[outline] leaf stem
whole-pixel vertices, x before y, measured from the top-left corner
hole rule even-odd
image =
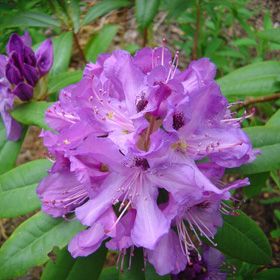
[[[249,106],[250,105],[257,103],[265,102],[273,100],[276,100],[280,98],[280,93],[276,93],[271,95],[261,97],[253,98],[247,100],[243,103],[239,105],[238,106],[236,110],[237,111],[238,111],[244,108]]]
[[[147,43],[148,31],[148,29],[146,28],[144,29],[143,40],[142,47],[145,47]]]

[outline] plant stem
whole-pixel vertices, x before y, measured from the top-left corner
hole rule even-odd
[[[198,42],[199,28],[200,21],[201,7],[201,0],[199,0],[197,7],[196,23],[195,36],[194,40],[193,55],[192,59],[195,60],[197,59],[197,46]]]
[[[144,29],[143,40],[142,47],[145,47],[147,42],[148,33],[148,29],[146,28]]]
[[[83,51],[79,43],[79,41],[77,35],[78,33],[73,32],[74,39],[78,49],[80,53],[81,57],[85,64],[87,64],[87,60]]]
[[[276,100],[280,98],[280,93],[277,93],[267,96],[255,98],[249,99],[245,101],[245,102],[241,104],[237,107],[236,111],[238,111],[244,108],[249,106],[250,105],[257,103],[265,102],[273,100]]]

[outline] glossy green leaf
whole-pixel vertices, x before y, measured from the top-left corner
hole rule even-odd
[[[41,179],[47,176],[47,170],[51,168],[52,164],[51,162],[45,159],[40,159],[22,165],[15,168],[0,176],[0,218],[14,217],[28,213],[41,207],[41,202],[38,198],[36,194],[36,190],[37,186]]]
[[[267,122],[265,126],[279,126],[280,128],[280,109],[277,109],[279,110],[275,113],[273,115]]]
[[[55,76],[61,73],[66,72],[69,66],[70,61],[71,57],[73,41],[73,36],[72,32],[66,32],[64,33],[63,33],[59,36],[55,38],[52,38],[54,54],[54,58],[52,67],[50,71],[50,76]]]
[[[107,268],[103,270],[102,271],[100,277],[99,276],[98,280],[119,280],[119,270],[117,270],[115,266],[112,266]]]
[[[55,248],[54,252],[57,256],[55,263],[51,260],[49,260],[46,266],[42,275],[41,280],[51,280],[55,279],[72,280],[97,279],[98,279],[104,264],[107,252],[107,249],[103,244],[96,252],[86,257],[79,257],[74,259],[68,251],[67,247],[63,248],[61,251]]]
[[[45,116],[45,112],[52,104],[53,103],[42,101],[38,102],[34,102],[26,103],[20,105],[14,110],[11,113],[14,119],[24,124],[30,125],[34,125],[47,130],[50,130],[49,126],[46,124],[44,120]]]
[[[256,159],[251,163],[242,165],[241,167],[230,169],[227,170],[227,173],[234,174],[253,174],[278,169],[280,168],[280,127],[260,126],[245,128],[244,130],[248,135],[254,148],[260,148],[262,155],[256,155]]]
[[[169,280],[171,279],[170,275],[167,275],[161,276],[156,273],[154,268],[151,264],[147,262],[145,270],[143,272],[144,264],[143,249],[141,248],[135,248],[134,253],[134,255],[131,260],[131,268],[132,269],[128,270],[128,266],[130,255],[128,251],[126,255],[123,267],[124,273],[120,273],[119,278],[121,280],[132,280],[130,279],[137,280]]]
[[[148,26],[153,20],[158,11],[160,0],[136,0],[135,3],[136,20],[138,24],[140,30],[142,31],[146,28],[148,27]]]
[[[248,197],[256,196],[261,192],[262,188],[265,184],[269,176],[269,172],[264,172],[260,173],[252,174],[248,175],[245,175],[245,177],[248,177],[251,185],[243,187],[243,189],[245,193]]]
[[[274,61],[266,61],[252,64],[238,69],[223,77],[217,80],[217,83],[220,85],[223,95],[228,96],[260,96],[274,93],[280,90],[279,74],[280,72],[280,62]]]
[[[76,221],[68,222],[61,218],[54,218],[41,212],[39,212],[21,224],[13,233],[10,237],[3,245],[0,250],[0,279],[9,279],[20,276],[25,274],[30,267],[37,265],[41,265],[48,260],[47,254],[52,250],[55,245],[61,248],[65,247],[72,238],[84,228],[77,219]]]
[[[84,52],[85,50],[86,59],[89,61],[95,62],[99,54],[106,52],[108,48],[115,36],[117,32],[118,28],[118,26],[110,25],[106,25],[97,33],[99,34],[94,34],[85,47]]]
[[[246,280],[279,280],[280,272],[280,268],[273,268],[275,269],[270,269],[262,271],[249,278],[246,278]]]
[[[6,136],[6,130],[1,117],[0,115],[0,175],[4,173],[13,168],[13,167],[15,163],[19,152],[27,130],[27,127],[23,127],[22,135],[20,139],[17,141],[7,141]]]
[[[261,39],[280,44],[280,28],[275,28],[273,29],[272,29],[260,31],[257,33],[257,37]]]
[[[219,228],[217,233],[215,236],[215,243],[218,243],[217,249],[218,249],[232,257],[253,264],[261,264],[259,265],[267,264],[270,262],[272,255],[270,245],[265,235],[262,230],[258,227],[256,223],[246,215],[239,210],[240,216],[223,215],[223,224],[222,228]]]
[[[82,26],[83,26],[92,21],[96,19],[113,10],[132,5],[133,4],[129,1],[125,0],[105,0],[101,1],[96,4],[90,9],[89,10],[84,17],[82,22]]]
[[[48,82],[48,90],[50,93],[54,93],[59,91],[67,86],[71,84],[74,84],[81,80],[83,75],[82,71],[68,71],[70,72],[66,72],[62,73],[50,78]]]
[[[9,17],[5,20],[3,22],[1,25],[2,28],[21,27],[25,26],[40,27],[57,27],[60,25],[59,22],[47,14],[40,12],[35,12],[23,11],[25,12],[20,12],[14,15]]]

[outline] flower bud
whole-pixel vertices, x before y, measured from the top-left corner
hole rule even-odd
[[[10,63],[9,62],[6,66],[6,68],[5,73],[7,78],[11,84],[15,84],[16,85],[23,81],[23,77],[22,77],[21,73],[17,67]]]
[[[42,77],[47,74],[52,66],[53,62],[53,52],[52,41],[49,39],[47,39],[39,48],[36,53],[37,65],[37,67],[39,71],[40,77]]]
[[[33,87],[23,82],[22,82],[18,84],[13,91],[13,94],[19,97],[22,101],[26,101],[32,98],[33,96]]]
[[[9,56],[13,51],[14,51],[22,55],[24,54],[24,44],[21,38],[18,34],[14,33],[15,34],[12,34],[9,40],[7,47],[7,52]]]
[[[36,85],[39,79],[39,73],[37,69],[28,64],[24,63],[22,72],[24,76],[24,77],[28,83],[29,84],[33,87]]]

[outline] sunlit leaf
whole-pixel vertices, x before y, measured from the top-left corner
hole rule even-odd
[[[223,252],[234,258],[254,264],[267,264],[270,262],[272,255],[270,245],[265,235],[262,230],[258,227],[256,223],[246,215],[240,211],[239,216],[223,215],[223,224],[222,228],[219,228],[217,233],[215,236],[215,241],[218,245],[217,248]]]
[[[279,74],[280,72],[280,62],[274,61],[266,61],[252,64],[238,69],[223,77],[217,80],[217,83],[220,85],[223,95],[228,96],[261,96],[274,93],[280,90]]]
[[[97,3],[90,9],[89,10],[84,17],[82,22],[82,26],[86,25],[88,23],[93,20],[98,18],[111,11],[117,9],[128,6],[132,5],[132,3],[128,1],[124,0],[104,0]]]
[[[73,36],[72,32],[65,32],[55,38],[52,38],[54,54],[54,58],[53,65],[50,71],[50,76],[56,76],[56,75],[64,72],[68,69],[71,57],[73,40]]]
[[[14,110],[11,113],[14,119],[24,124],[30,125],[34,125],[47,130],[50,130],[49,126],[46,124],[44,120],[45,116],[45,111],[50,107],[52,103],[43,101],[39,101],[41,102],[35,102],[25,103],[20,105]]]
[[[45,159],[41,159],[39,160],[31,161],[15,168],[0,176],[0,218],[14,217],[28,213],[41,207],[41,202],[38,198],[36,194],[36,189],[39,182],[49,173],[45,172],[52,166],[51,162]]]
[[[118,26],[110,25],[106,25],[97,33],[99,34],[94,34],[85,47],[85,52],[87,60],[90,61],[95,62],[99,54],[106,52],[108,48],[115,36],[117,32],[118,28]]]
[[[0,250],[0,279],[9,279],[23,275],[27,272],[28,269],[36,265],[41,265],[48,260],[48,254],[53,248],[55,245],[63,249],[73,237],[84,228],[77,219],[76,221],[68,222],[61,218],[54,218],[41,212],[39,212],[24,222],[15,230],[11,236],[2,246]]]

